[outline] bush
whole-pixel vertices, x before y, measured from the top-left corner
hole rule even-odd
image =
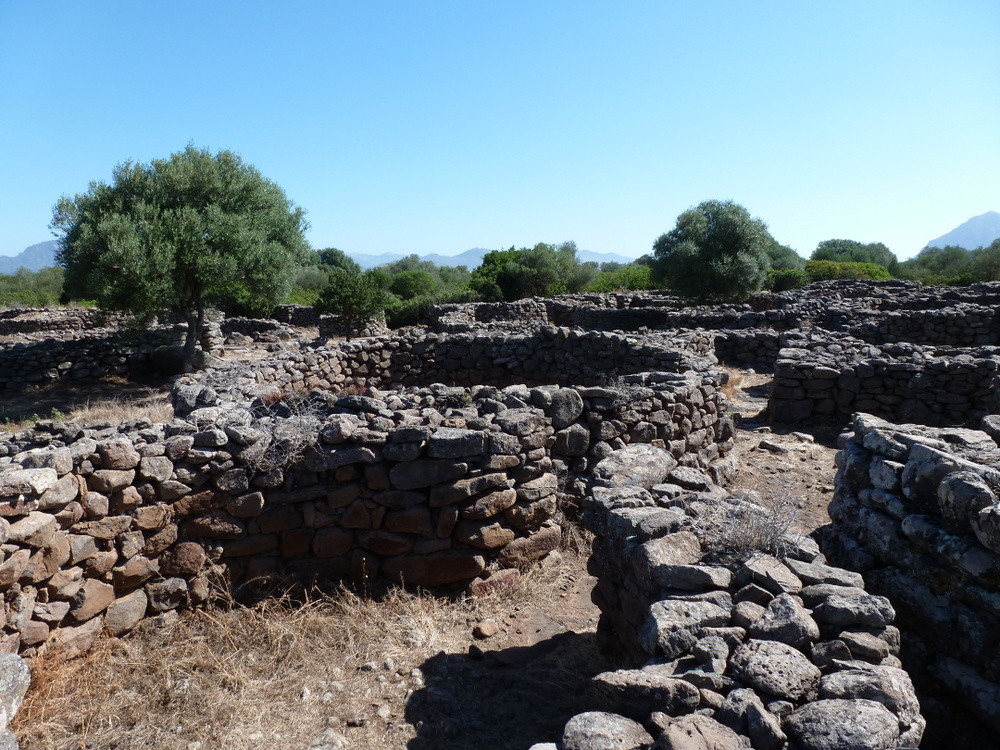
[[[804,271],[795,269],[775,269],[769,272],[767,285],[770,290],[776,292],[781,292],[801,288],[810,280]]]
[[[680,215],[673,230],[659,237],[652,248],[659,274],[676,293],[702,301],[744,301],[763,288],[770,266],[767,250],[775,243],[763,221],[752,217],[746,208],[731,201],[713,201],[704,202]]]
[[[654,288],[652,277],[652,269],[646,265],[631,264],[614,270],[603,270],[598,272],[585,291],[601,293],[622,290],[642,290]]]
[[[893,278],[886,268],[878,264],[829,261],[825,260],[807,261],[805,268],[805,272],[810,282],[829,280],[889,280]]]

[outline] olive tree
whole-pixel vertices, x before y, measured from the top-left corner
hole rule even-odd
[[[214,154],[190,145],[182,151],[147,164],[126,161],[114,168],[111,183],[92,181],[87,192],[58,200],[51,226],[60,238],[56,261],[66,269],[64,298],[95,298],[102,307],[126,311],[147,317],[162,309],[174,309],[188,324],[184,350],[184,369],[191,369],[203,330],[206,306],[227,303],[256,312],[266,312],[286,296],[297,268],[308,259],[308,246],[302,233],[307,228],[303,210],[290,202],[281,188],[229,150]]]
[[[659,237],[652,246],[658,277],[679,294],[701,300],[740,301],[763,289],[770,266],[767,250],[775,243],[764,222],[751,216],[744,207],[733,202],[712,200],[704,202],[680,215],[673,230]]]

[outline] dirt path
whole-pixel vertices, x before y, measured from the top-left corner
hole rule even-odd
[[[840,426],[824,421],[817,421],[809,425],[792,428],[768,422],[765,412],[772,376],[752,371],[732,369],[731,374],[730,404],[738,423],[736,438],[739,452],[740,472],[730,487],[732,491],[751,491],[759,493],[762,504],[792,507],[796,515],[794,530],[807,533],[829,521],[827,508],[834,489],[836,438]]]

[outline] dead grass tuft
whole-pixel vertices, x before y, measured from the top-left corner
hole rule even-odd
[[[793,531],[801,511],[801,500],[787,490],[765,499],[755,496],[752,501],[732,498],[727,502],[715,504],[711,513],[698,519],[698,532],[707,550],[717,555],[742,559],[759,552],[781,555],[786,553],[790,544],[795,538]]]
[[[408,715],[413,692],[427,691],[421,666],[455,658],[467,663],[472,624],[489,617],[501,622],[526,606],[550,609],[566,576],[566,562],[559,566],[542,566],[524,575],[509,590],[475,599],[448,599],[393,588],[376,602],[345,590],[297,601],[288,595],[251,606],[190,612],[162,629],[146,625],[123,639],[106,638],[85,658],[65,663],[41,656],[32,665],[33,685],[12,726],[25,750],[74,748],[159,749],[246,749],[275,746],[307,748],[329,730],[341,733],[358,748],[401,748],[418,736],[424,722]],[[463,690],[448,711],[459,717],[481,715],[480,697],[475,690]],[[486,649],[501,645],[502,635],[481,644]]]
[[[721,386],[722,392],[728,401],[735,401],[744,379],[744,373],[736,368],[721,368],[727,375],[727,382]]]
[[[89,399],[83,404],[71,410],[66,416],[66,420],[87,423],[105,421],[119,423],[140,418],[147,418],[155,423],[166,422],[173,418],[173,408],[166,393],[156,393],[145,397],[135,398],[116,396],[105,399]]]

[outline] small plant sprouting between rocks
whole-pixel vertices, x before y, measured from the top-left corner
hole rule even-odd
[[[780,557],[794,547],[800,535],[792,531],[796,524],[800,511],[800,500],[786,490],[767,501],[761,501],[759,497],[743,499],[732,498],[726,502],[713,505],[711,510],[700,518],[697,531],[707,551],[721,558],[747,558],[757,553],[773,554]]]

